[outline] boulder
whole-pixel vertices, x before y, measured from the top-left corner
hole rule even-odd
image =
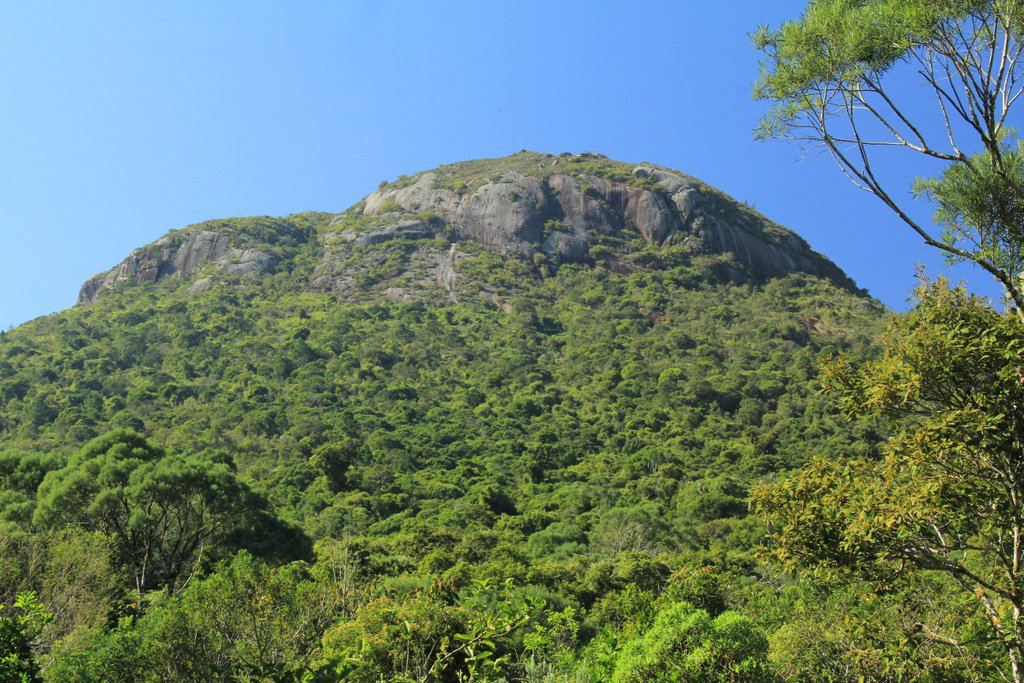
[[[549,212],[548,201],[540,179],[507,171],[499,180],[486,183],[470,196],[462,200],[454,214],[450,216],[450,222],[457,236],[495,248],[500,251],[527,254],[532,253],[542,240],[545,221]]]
[[[540,248],[543,253],[557,257],[561,262],[583,262],[588,258],[590,245],[590,241],[563,232],[555,231],[545,239]]]
[[[628,225],[637,230],[652,244],[661,245],[677,230],[681,227],[678,216],[661,195],[647,190],[636,192],[630,192],[626,204],[625,209]]]

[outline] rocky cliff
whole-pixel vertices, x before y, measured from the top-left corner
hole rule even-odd
[[[200,291],[213,282],[214,276],[259,276],[273,273],[281,260],[294,254],[296,248],[308,242],[313,234],[310,225],[330,218],[331,214],[309,212],[285,218],[259,217],[207,221],[169,234],[153,243],[135,250],[113,269],[95,275],[82,285],[78,298],[78,304],[91,303],[105,292],[120,286],[154,283],[170,279],[189,281],[191,293]]]
[[[144,248],[138,249],[113,269],[93,277],[84,283],[79,294],[78,303],[88,303],[96,299],[99,293],[122,282],[137,284],[155,282],[171,276],[184,277],[195,273],[208,264],[215,269],[234,274],[265,274],[273,271],[275,260],[271,255],[256,249],[241,249],[229,247],[229,233],[202,230],[175,237],[166,237]]]
[[[387,183],[342,214],[302,214],[284,219],[260,218],[209,222],[178,231],[134,252],[113,269],[89,279],[80,290],[79,303],[90,303],[104,292],[124,284],[153,283],[168,279],[189,280],[189,293],[197,293],[219,278],[268,276],[303,245],[315,251],[316,264],[306,280],[309,289],[334,291],[341,297],[372,280],[366,274],[390,268],[389,280],[403,274],[402,285],[385,288],[388,297],[411,298],[410,290],[430,289],[454,299],[460,253],[474,244],[510,258],[523,258],[538,267],[555,268],[564,263],[590,264],[618,271],[660,266],[650,250],[696,259],[713,257],[713,268],[719,278],[737,281],[760,281],[795,272],[819,276],[851,288],[853,284],[835,264],[810,249],[802,238],[689,175],[650,164],[624,164],[595,154],[555,155],[524,152],[508,157],[452,164]],[[388,246],[401,245],[403,254],[396,264]],[[628,257],[644,251],[645,258]]]

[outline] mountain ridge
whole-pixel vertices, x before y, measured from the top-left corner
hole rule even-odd
[[[378,290],[395,299],[454,298],[460,258],[477,244],[504,257],[527,259],[538,273],[572,262],[626,272],[663,267],[665,260],[692,262],[722,281],[760,282],[796,271],[823,277],[854,291],[855,283],[829,259],[814,251],[798,234],[773,222],[750,207],[687,174],[649,163],[629,164],[592,153],[554,155],[522,151],[512,156],[447,164],[384,184],[342,213],[305,212],[281,218],[255,217],[207,221],[178,230],[134,251],[118,265],[87,280],[79,291],[78,304],[89,304],[108,291],[127,284],[155,283],[172,278],[189,281],[188,294],[195,294],[221,278],[272,275],[306,246],[317,259],[303,286],[312,291],[328,291],[347,299],[365,280],[366,263],[394,261],[392,250],[404,251]]]

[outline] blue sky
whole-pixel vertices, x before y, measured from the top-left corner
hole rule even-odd
[[[205,2],[8,2],[0,6],[0,76],[4,97],[0,113],[0,328],[72,306],[81,282],[170,230],[215,217],[342,210],[375,188],[380,180],[464,159],[508,155],[522,148],[550,153],[593,151],[626,161],[650,161],[683,170],[709,182],[800,233],[887,305],[903,310],[919,261],[939,273],[942,258],[926,248],[876,200],[849,184],[827,159],[782,142],[755,142],[751,131],[765,107],[749,97],[759,60],[747,37],[761,23],[775,24],[799,15],[804,3],[789,0],[709,2],[528,1]],[[983,275],[969,276],[979,291],[993,292]]]

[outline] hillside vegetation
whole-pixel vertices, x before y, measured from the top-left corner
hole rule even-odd
[[[822,456],[877,456],[882,427],[868,420],[846,420],[819,391],[818,364],[836,353],[867,360],[887,314],[846,282],[796,270],[765,279],[747,273],[735,255],[647,239],[625,223],[600,254],[577,261],[507,251],[447,232],[344,248],[344,290],[314,284],[340,232],[364,216],[364,204],[345,213],[223,220],[194,226],[139,251],[132,272],[164,249],[179,261],[169,276],[111,280],[90,303],[25,324],[0,336],[0,600],[31,636],[44,679],[52,681],[328,681],[797,680],[823,666],[886,669],[905,626],[897,605],[873,604],[877,649],[852,651],[842,628],[830,639],[816,640],[815,621],[859,610],[848,592],[790,583],[760,561],[755,549],[766,533],[746,507],[749,485]],[[474,162],[438,169],[444,183],[474,184],[497,171],[524,174],[549,155],[515,155],[515,168]],[[221,245],[208,237],[204,264],[174,256],[198,233],[229,235]],[[920,672],[947,670],[923,648],[908,665]],[[450,280],[433,277],[444,261],[426,259],[424,249],[453,256]],[[907,584],[922,599],[942,587]],[[935,609],[934,619],[948,619],[952,605]]]

